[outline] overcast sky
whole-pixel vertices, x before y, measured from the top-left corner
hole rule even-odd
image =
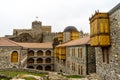
[[[36,20],[36,16],[40,17],[38,19],[40,22],[41,20],[43,25],[51,25],[52,27],[52,32],[58,32],[63,31],[66,26],[75,26],[78,30],[82,30],[85,32],[89,32],[89,16],[90,18],[93,13],[94,15],[95,10],[99,10],[101,12],[107,12],[115,6],[120,2],[119,0],[0,0],[0,28],[1,26],[0,32],[0,36],[8,35],[12,35],[13,33],[13,29],[30,29],[31,27],[31,23]]]

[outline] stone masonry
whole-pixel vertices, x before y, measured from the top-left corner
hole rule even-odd
[[[101,47],[96,47],[96,67],[97,65],[96,70],[97,74],[99,74],[101,76],[102,80],[120,80],[120,53],[119,55],[120,49],[120,2],[118,5],[113,8],[113,9],[108,12],[109,14],[110,31],[110,35],[111,45],[108,49],[109,59],[109,63],[103,62],[103,58],[102,51]]]
[[[13,31],[13,35],[7,35],[5,36],[12,40],[18,42],[40,42],[38,43],[47,42],[53,42],[53,40],[57,34],[52,32],[51,31],[51,26],[44,26],[43,27],[42,22],[38,21],[33,21],[32,24],[32,29],[14,29]]]
[[[22,48],[18,47],[0,47],[0,69],[9,68],[19,68],[20,62],[20,49]],[[13,51],[17,51],[18,53],[19,58],[18,62],[14,63],[11,62],[11,54]]]

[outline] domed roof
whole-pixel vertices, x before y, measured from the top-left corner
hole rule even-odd
[[[79,31],[75,28],[77,27],[71,26],[67,26],[64,30],[64,32],[74,32],[72,31],[77,32]]]

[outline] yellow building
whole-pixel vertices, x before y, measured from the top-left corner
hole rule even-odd
[[[60,43],[64,43],[69,41],[77,39],[83,36],[83,33],[78,31],[74,26],[69,26],[65,28],[63,32],[59,32],[58,35],[58,40]],[[82,34],[82,36],[79,35]]]
[[[110,34],[109,27],[109,18],[108,13],[103,13],[97,12],[89,19],[90,21],[90,35],[91,41],[90,39],[91,46],[103,46],[103,47],[111,45],[110,44],[110,39],[109,32]]]

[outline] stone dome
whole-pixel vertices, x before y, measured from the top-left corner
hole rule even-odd
[[[64,30],[64,32],[77,32],[79,31],[75,28],[77,27],[71,26],[67,26]]]

